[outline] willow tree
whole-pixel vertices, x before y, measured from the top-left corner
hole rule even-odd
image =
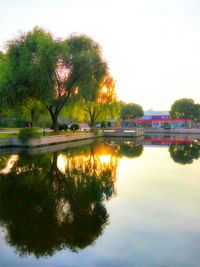
[[[79,101],[75,103],[72,100],[70,105],[66,105],[64,109],[64,115],[73,120],[78,121],[88,121],[90,126],[93,128],[96,121],[104,121],[113,118],[117,118],[120,112],[120,106],[116,99],[115,86],[115,82],[111,75],[107,73],[104,77],[99,87],[99,89],[96,95],[91,95],[86,98]]]
[[[6,55],[2,52],[0,50],[0,84],[2,80],[3,81],[4,74],[6,70],[5,67],[6,69]],[[4,98],[2,97],[3,95],[0,97],[0,114],[2,113],[4,105],[4,101],[3,100]]]
[[[33,127],[37,126],[39,121],[45,119],[48,115],[48,113],[46,109],[45,110],[43,105],[40,101],[33,99],[29,99],[23,106],[19,105],[14,109],[14,113],[17,114],[23,114],[23,118],[31,122]]]
[[[94,126],[95,122],[99,119],[103,112],[104,113],[111,114],[113,110],[113,103],[116,103],[115,82],[112,77],[112,76],[108,74],[109,75],[105,75],[100,85],[98,93],[95,98],[90,97],[90,99],[87,99],[84,104],[84,111],[87,119],[88,118],[89,119],[89,123],[92,129]]]
[[[63,107],[70,98],[95,99],[99,92],[101,83],[108,71],[106,62],[102,59],[101,50],[98,44],[89,37],[85,35],[72,35],[68,38],[64,40],[55,40],[51,34],[39,28],[34,28],[34,30],[24,35],[20,35],[18,38],[8,42],[7,53],[6,68],[4,65],[4,74],[0,82],[0,91],[5,97],[5,102],[11,106],[17,103],[24,104],[31,98],[42,102],[51,115],[54,130],[58,131],[58,116]]]

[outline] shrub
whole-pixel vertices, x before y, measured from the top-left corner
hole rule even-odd
[[[25,143],[29,141],[30,139],[39,137],[39,133],[37,132],[35,128],[34,128],[24,127],[26,128],[22,128],[19,132],[18,137],[21,142],[21,143]]]
[[[107,123],[107,127],[111,127],[111,122],[109,120]]]
[[[76,123],[72,124],[71,123],[70,130],[74,132],[75,131],[79,129],[79,125]]]
[[[68,130],[68,125],[66,124],[59,124],[59,125],[58,127],[61,132],[63,130],[66,131]]]
[[[105,128],[106,126],[105,122],[103,122],[105,121],[101,122],[101,128]]]
[[[61,131],[63,130],[66,131],[68,130],[68,125],[66,124],[58,124],[58,130]],[[55,129],[53,127],[53,124],[50,128],[51,130]]]

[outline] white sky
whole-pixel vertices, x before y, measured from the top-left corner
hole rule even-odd
[[[200,0],[194,0],[75,0],[0,0],[0,48],[3,49],[6,41],[16,36],[19,31],[27,31],[38,25],[52,32],[55,37],[66,37],[71,33],[85,33],[95,39],[102,47],[104,56],[109,64],[111,72],[117,84],[116,89],[119,98],[127,102],[135,102],[141,104],[144,109],[165,110],[169,109],[174,100],[184,97],[190,97],[200,103]]]

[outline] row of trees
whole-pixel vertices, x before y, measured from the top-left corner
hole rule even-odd
[[[172,105],[170,109],[170,116],[173,118],[188,118],[193,120],[194,121],[200,121],[200,104],[196,103],[193,99],[187,98],[183,98],[175,101]],[[121,114],[121,118],[122,120],[135,119],[139,117],[142,117],[144,114],[143,110],[141,106],[137,104],[130,103],[123,106],[122,105]]]
[[[18,37],[8,42],[6,53],[0,52],[0,116],[14,112],[14,114],[29,114],[32,123],[35,124],[40,116],[46,117],[50,115],[54,130],[58,131],[58,116],[62,115],[78,121],[89,121],[91,127],[94,127],[96,121],[104,121],[112,118],[117,119],[128,120],[143,116],[144,112],[140,105],[132,103],[126,104],[117,100],[115,90],[115,82],[109,71],[107,63],[102,56],[100,47],[96,42],[86,35],[72,35],[68,38],[63,40],[54,38],[50,33],[36,27],[31,31],[26,34],[22,34]],[[183,98],[175,101],[171,107],[170,114],[173,118],[187,117],[195,121],[200,121],[200,104],[195,103],[192,99]]]
[[[193,120],[194,121],[199,122],[200,120],[200,104],[196,103],[193,99],[187,98],[183,98],[175,101],[172,105],[170,109],[170,116],[173,118],[188,118]],[[113,107],[116,113],[114,114],[118,114],[118,118],[122,119],[123,120],[132,120],[143,116],[144,114],[143,108],[139,105],[134,103],[130,103],[126,104],[122,102],[118,102],[116,106],[115,104]]]
[[[8,42],[6,53],[0,52],[0,94],[1,108],[0,113],[4,115],[11,114],[23,114],[30,117],[33,125],[38,121],[39,116],[46,118],[49,114],[52,121],[54,131],[58,131],[58,116],[62,115],[78,121],[89,121],[91,127],[93,127],[96,121],[104,121],[111,118],[118,119],[129,119],[139,117],[143,115],[143,111],[140,105],[134,104],[127,105],[117,101],[115,90],[115,82],[110,73],[106,61],[103,59],[100,46],[93,40],[85,35],[72,35],[68,38],[63,40],[59,39],[54,39],[52,35],[40,28],[36,27],[31,31],[26,34],[22,34],[15,39]]]
[[[115,99],[114,82],[109,72],[106,61],[102,58],[100,46],[90,38],[84,35],[72,35],[68,38],[64,40],[55,40],[51,34],[39,28],[35,28],[34,30],[25,34],[21,35],[17,38],[8,42],[7,53],[5,54],[1,53],[0,58],[0,83],[1,105],[7,108],[18,107],[30,107],[30,102],[32,107],[30,111],[33,121],[36,116],[36,112],[40,107],[45,108],[50,115],[52,120],[54,130],[58,131],[58,116],[63,108],[72,98],[74,102],[83,101],[86,107],[91,103],[99,103],[104,104],[113,102]]]

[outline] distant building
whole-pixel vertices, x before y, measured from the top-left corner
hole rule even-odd
[[[144,112],[144,116],[142,118],[136,119],[135,118],[134,122],[138,127],[153,128],[175,129],[176,128],[191,128],[192,119],[184,118],[175,119],[170,116],[168,111],[146,111],[148,112]]]

